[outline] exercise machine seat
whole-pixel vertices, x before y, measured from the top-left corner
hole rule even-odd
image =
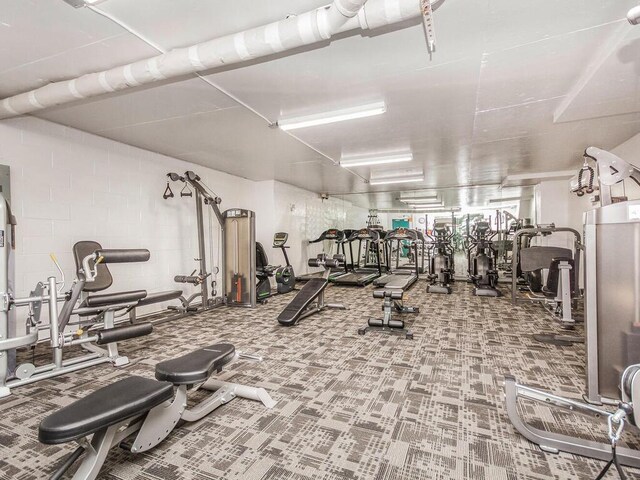
[[[269,276],[274,270],[269,271],[270,266],[266,252],[264,248],[260,242],[256,242],[256,268],[258,276]]]
[[[173,384],[165,382],[160,382],[142,377],[132,376],[121,380],[100,389],[84,397],[48,416],[39,424],[39,441],[45,444],[60,444],[80,439],[110,426],[147,413],[151,409],[173,398]]]
[[[103,249],[102,245],[100,243],[93,241],[80,241],[73,245],[73,253],[77,272],[80,276],[83,267],[82,262],[85,257]],[[100,262],[97,266],[97,274],[94,281],[86,284],[83,288],[83,291],[88,292],[96,292],[104,290],[110,287],[113,282],[113,278],[106,264]],[[95,267],[94,262],[91,262],[91,266]]]
[[[520,251],[520,267],[523,272],[532,272],[538,270],[549,268],[554,258],[572,258],[573,254],[572,250],[565,248],[549,246],[535,246],[523,249]]]
[[[291,326],[295,324],[299,317],[327,286],[329,282],[323,278],[310,278],[307,282],[290,303],[285,308],[280,314],[277,319],[279,323],[285,326]]]
[[[138,307],[143,306],[170,301],[180,297],[183,294],[183,290],[172,290],[174,291],[154,292],[156,293],[147,294],[147,296],[139,301],[136,305]]]
[[[133,290],[135,291],[117,292],[106,294],[96,295],[92,295],[86,298],[80,305],[80,307],[99,307],[125,303],[137,302],[147,296],[147,292],[144,290]]]
[[[231,344],[220,343],[196,350],[181,357],[161,362],[156,365],[156,378],[160,381],[168,381],[175,385],[191,385],[204,382],[215,372],[221,370],[223,366],[231,361],[235,355],[235,347]]]

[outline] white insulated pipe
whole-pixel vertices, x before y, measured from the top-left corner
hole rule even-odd
[[[421,15],[421,0],[334,0],[331,5],[259,27],[200,43],[189,47],[181,48],[150,58],[99,72],[86,74],[74,79],[57,82],[20,94],[3,99],[0,103],[0,119],[31,113],[39,110],[167,79],[240,63],[328,40],[335,34],[358,29],[368,30],[404,21]],[[445,1],[436,0],[434,4]]]

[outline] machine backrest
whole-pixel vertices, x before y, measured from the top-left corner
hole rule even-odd
[[[525,248],[520,251],[520,267],[523,272],[531,272],[544,269],[549,269],[554,259],[559,258],[566,258],[573,259],[573,252],[571,249],[549,246],[532,246],[534,247]]]
[[[256,242],[256,269],[262,269],[268,265],[269,265],[268,257],[264,248],[260,242]]]
[[[561,262],[568,262],[571,267],[570,274],[570,291],[572,295],[575,290],[575,266],[573,258],[569,257],[558,257],[553,259],[550,265],[546,285],[546,290],[555,294],[557,294],[560,281],[560,271],[559,266]]]
[[[92,241],[78,241],[73,247],[73,254],[76,265],[76,270],[79,276],[84,275],[82,269],[82,262],[85,257],[92,254],[98,250],[102,250],[102,246],[98,242]],[[106,264],[99,263],[97,267],[97,273],[94,281],[86,283],[83,289],[86,292],[98,292],[109,288],[113,282],[113,278]],[[91,267],[94,267],[93,262],[91,262]]]

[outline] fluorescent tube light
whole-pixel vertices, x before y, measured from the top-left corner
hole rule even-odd
[[[279,120],[277,124],[279,128],[286,131],[296,129],[322,125],[355,119],[368,117],[382,114],[386,112],[386,106],[384,102],[375,102],[377,103],[368,104],[350,108],[317,114]]]
[[[423,212],[426,213],[446,213],[457,212],[461,211],[461,207],[453,207],[449,208],[442,208],[435,210],[422,209],[418,209],[412,210],[417,213]]]
[[[419,201],[438,200],[438,196],[437,194],[431,195],[415,196],[405,195],[400,194],[400,200],[404,202],[408,202]]]
[[[410,152],[409,154],[402,154],[385,156],[375,157],[366,157],[341,159],[340,163],[340,167],[347,168],[359,166],[375,165],[395,163],[408,162],[414,159]]]
[[[401,199],[400,201],[409,205],[422,205],[426,206],[435,205],[442,205],[443,203],[442,201],[436,198],[437,199],[427,200],[421,200],[405,199]]]
[[[371,185],[381,185],[386,184],[405,183],[420,182],[424,181],[424,175],[417,176],[397,177],[390,177],[373,179],[369,180]]]
[[[429,205],[419,204],[409,203],[406,205],[413,208],[428,209],[436,209],[443,208],[444,206],[443,202],[439,202],[436,204]]]

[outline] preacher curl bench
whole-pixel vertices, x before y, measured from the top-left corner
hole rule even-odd
[[[192,422],[198,421],[220,406],[238,397],[259,401],[267,408],[273,408],[276,403],[264,389],[223,382],[211,377],[232,361],[241,357],[256,358],[236,352],[234,345],[222,343],[196,350],[181,357],[161,362],[156,365],[155,380],[137,376],[128,377],[100,389],[46,417],[39,425],[39,441],[50,445],[77,442],[80,446],[70,454],[50,478],[57,480],[84,454],[83,459],[72,480],[89,480],[97,477],[110,449],[117,445],[133,453],[145,452],[162,442],[174,429],[179,421]],[[187,391],[191,390],[205,389],[214,392],[199,404],[187,409]]]

